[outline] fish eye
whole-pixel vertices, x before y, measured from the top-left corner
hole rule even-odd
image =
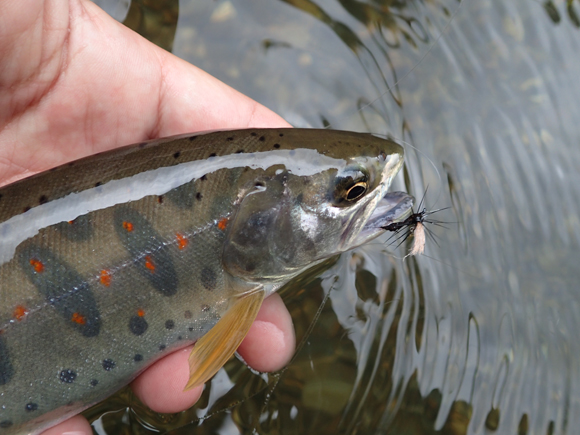
[[[366,193],[367,189],[367,183],[363,181],[359,181],[348,189],[346,192],[345,199],[348,201],[355,201]]]
[[[357,170],[344,171],[346,172],[341,174],[335,179],[334,196],[334,201],[335,205],[347,205],[352,203],[363,197],[369,188],[368,176],[360,170],[356,169]]]

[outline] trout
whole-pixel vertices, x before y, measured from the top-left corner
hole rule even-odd
[[[233,354],[253,322],[263,300],[301,272],[330,257],[360,245],[384,233],[384,227],[410,214],[413,198],[401,192],[386,193],[391,182],[403,163],[403,149],[396,143],[367,134],[322,130],[284,129],[253,129],[174,137],[132,145],[78,160],[0,188],[0,435],[38,433],[114,393],[160,357],[197,341],[191,355],[189,388],[206,382]]]

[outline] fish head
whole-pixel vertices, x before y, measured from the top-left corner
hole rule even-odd
[[[273,290],[304,270],[330,257],[366,243],[384,232],[381,227],[404,217],[411,211],[413,198],[397,191],[393,197],[386,192],[403,163],[403,148],[395,142],[364,134],[353,134],[345,136],[346,132],[338,132],[343,134],[332,140],[326,138],[318,144],[295,142],[291,157],[281,158],[263,171],[253,171],[253,178],[243,181],[236,213],[228,227],[228,234],[223,253],[223,265],[230,273],[245,280],[264,284],[270,283]]]

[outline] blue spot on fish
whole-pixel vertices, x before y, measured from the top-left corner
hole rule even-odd
[[[132,316],[129,322],[129,328],[131,332],[135,335],[139,336],[145,333],[148,327],[148,323],[147,322],[143,317],[136,315]]]
[[[31,403],[33,402],[26,404],[25,410],[29,412],[36,411],[38,409],[38,405],[35,403]]]
[[[172,296],[177,292],[178,280],[168,247],[146,218],[136,211],[128,207],[118,207],[114,213],[114,225],[121,242],[134,260],[134,263],[140,273],[146,277],[154,288],[165,296]]]
[[[70,369],[65,370],[61,371],[59,377],[61,382],[66,383],[73,383],[77,376],[76,372]]]
[[[113,360],[109,359],[104,359],[102,363],[103,368],[107,371],[111,371],[112,370],[116,367],[116,364]]]
[[[28,278],[37,289],[65,320],[68,325],[76,329],[87,337],[93,337],[99,335],[101,319],[97,304],[89,285],[75,269],[45,247],[29,246],[19,254],[20,263]]]

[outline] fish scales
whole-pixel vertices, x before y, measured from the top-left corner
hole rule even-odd
[[[227,131],[146,142],[81,159],[0,189],[0,434],[36,433],[112,394],[157,359],[204,336],[223,316],[236,296],[262,281],[274,291],[304,268],[302,258],[319,249],[311,264],[339,251],[325,253],[310,241],[303,243],[307,254],[283,253],[285,262],[294,262],[290,272],[274,273],[266,281],[259,268],[244,257],[240,236],[229,234],[235,230],[250,238],[271,237],[256,224],[245,221],[239,208],[266,193],[273,198],[272,207],[257,215],[256,222],[267,222],[261,216],[284,222],[278,226],[294,232],[293,222],[277,217],[286,210],[274,200],[285,197],[287,189],[300,189],[312,182],[312,174],[340,171],[340,164],[354,156],[369,156],[390,166],[387,180],[385,168],[374,184],[384,190],[402,163],[402,149],[392,142],[352,133],[292,129]],[[296,203],[329,200],[325,192],[336,188],[331,183],[311,197],[301,194],[284,203],[296,213]],[[235,253],[224,259],[224,246],[235,245]],[[380,153],[375,143],[368,149],[367,142],[379,141]],[[248,276],[234,276],[237,269]]]

